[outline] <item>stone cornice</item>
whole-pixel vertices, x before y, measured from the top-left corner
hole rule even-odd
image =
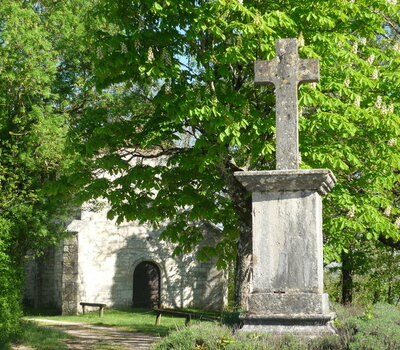
[[[336,182],[336,179],[330,169],[294,169],[292,170],[278,170],[256,171],[245,171],[235,172],[234,174],[238,181],[250,192],[269,192],[292,191],[316,191],[321,195],[325,195],[332,189]]]

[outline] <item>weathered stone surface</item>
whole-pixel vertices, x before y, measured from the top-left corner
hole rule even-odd
[[[270,61],[256,61],[254,68],[256,84],[272,84],[275,86],[276,100],[276,169],[299,169],[298,122],[298,87],[301,82],[314,82],[319,81],[319,61],[315,59],[300,59],[297,52],[298,48],[297,39],[278,39],[276,46],[276,57]]]
[[[279,314],[284,315],[301,314],[308,315],[325,314],[329,312],[329,304],[328,295],[324,293],[307,293],[295,292],[291,294],[285,293],[252,293],[249,299],[249,310],[254,313],[257,309],[257,314],[270,315]]]
[[[336,179],[332,172],[328,169],[298,169],[296,170],[283,170],[261,171],[249,171],[235,172],[235,176],[249,192],[266,192],[289,191],[316,191],[321,195],[325,195],[332,189],[336,182]]]
[[[161,293],[160,300],[163,307],[194,307],[212,309],[222,309],[226,301],[226,280],[223,272],[216,269],[213,261],[199,263],[196,259],[196,251],[177,257],[173,256],[175,245],[158,239],[163,230],[154,230],[150,227],[134,221],[116,225],[114,221],[106,220],[107,206],[101,212],[83,211],[79,231],[79,300],[84,301],[105,303],[112,307],[128,307],[132,305],[133,289],[133,277],[135,269],[141,262],[146,261],[152,262],[158,266],[161,274]],[[78,227],[74,222],[73,227]]]
[[[80,300],[78,300],[78,261],[79,257],[78,252],[78,235],[75,234],[63,242],[63,253],[61,257],[62,261],[62,270],[60,275],[55,275],[60,277],[62,281],[61,295],[62,313],[64,315],[76,315],[78,312],[78,304]]]
[[[335,319],[335,313],[327,313],[325,314],[290,314],[258,315],[246,314],[240,315],[240,318],[244,323],[243,331],[262,331],[275,334],[287,334],[313,337],[318,336],[333,335],[337,333],[331,322]]]
[[[43,255],[37,259],[33,259],[33,254],[27,257],[27,262],[25,266],[25,272],[26,276],[25,280],[24,301],[26,304],[36,308],[50,308],[60,310],[62,309],[61,300],[62,282],[61,278],[62,266],[62,262],[61,260],[62,252],[60,248],[50,247],[44,251]]]
[[[297,191],[293,192],[253,192],[253,292],[269,292],[273,293],[290,292],[321,293],[323,288],[322,234],[322,204],[319,193],[309,191],[305,192]]]
[[[328,295],[323,293],[323,247],[322,224],[322,201],[321,194],[327,193],[333,186],[336,180],[330,170],[318,169],[316,170],[287,170],[246,172],[234,173],[238,180],[252,192],[253,238],[253,273],[252,292],[249,298],[249,313],[241,317],[244,323],[243,331],[263,331],[278,334],[290,333],[310,336],[334,334],[334,329],[331,325],[332,316],[329,312]]]

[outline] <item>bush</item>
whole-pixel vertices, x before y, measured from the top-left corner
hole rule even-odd
[[[21,305],[20,304],[20,290],[21,272],[0,250],[0,349],[5,347],[8,342],[15,339],[19,336],[20,330]]]

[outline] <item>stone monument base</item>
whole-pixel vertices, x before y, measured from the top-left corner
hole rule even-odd
[[[249,297],[249,311],[257,310],[257,314],[329,314],[329,304],[328,295],[324,293],[266,293],[262,292],[260,293],[252,293]]]
[[[252,292],[249,297],[248,313],[240,316],[244,324],[243,331],[258,331],[276,334],[291,334],[310,337],[336,334],[332,325],[335,315],[329,312],[329,299],[327,294],[323,293],[323,245],[322,222],[322,196],[331,190],[336,180],[331,171],[327,169],[288,169],[271,171],[241,172],[235,173],[236,177],[252,195],[253,235],[253,271]]]
[[[286,335],[288,334],[308,337],[312,337],[332,335],[336,335],[336,331],[332,323],[335,318],[335,313],[327,313],[325,314],[262,314],[244,314],[240,315],[240,319],[243,321],[244,325],[241,331],[254,331],[265,332],[277,335]]]

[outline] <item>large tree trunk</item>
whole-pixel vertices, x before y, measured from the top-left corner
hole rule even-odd
[[[352,265],[351,252],[348,253],[342,252],[341,256],[342,258],[342,304],[345,305],[350,304],[352,303],[353,289],[353,276]]]
[[[234,298],[235,308],[242,310],[247,310],[248,304],[248,298],[250,291],[252,271],[252,207],[251,196],[241,184],[234,176],[234,172],[242,170],[233,165],[228,159],[218,165],[218,171],[224,179],[229,195],[232,200],[234,209],[239,218],[239,230],[240,234],[237,246],[237,254],[235,267],[234,290]]]
[[[248,306],[248,297],[250,293],[252,272],[252,234],[251,227],[245,227],[240,233],[240,239],[238,243],[238,249],[237,253],[235,269],[234,290],[234,296],[235,308],[239,310],[247,310]]]

